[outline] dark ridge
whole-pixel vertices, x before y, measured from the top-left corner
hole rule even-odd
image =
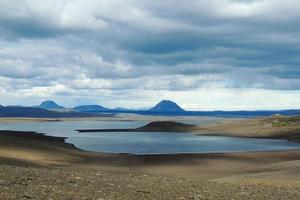
[[[42,133],[33,132],[29,131],[18,131],[4,130],[0,130],[1,137],[2,136],[10,136],[22,138],[33,139],[42,140],[58,142],[63,142],[64,144],[66,137],[64,137],[48,136]]]
[[[151,122],[148,124],[144,126],[138,128],[126,129],[81,129],[75,131],[79,132],[189,132],[193,130],[196,126],[177,122],[169,121],[154,121],[156,122]]]
[[[139,130],[150,131],[154,131],[171,132],[177,132],[186,131],[191,129],[196,126],[194,125],[186,124],[178,122],[170,121],[153,121],[155,122],[151,122],[143,127],[137,128]]]
[[[46,142],[55,142],[63,146],[70,148],[77,149],[73,144],[67,143],[64,141],[68,138],[66,137],[48,136],[43,133],[40,133],[28,131],[18,131],[4,130],[0,130],[0,136],[3,138],[13,138],[14,140],[25,139],[34,140],[38,140]]]

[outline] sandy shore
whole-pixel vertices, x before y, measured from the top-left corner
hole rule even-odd
[[[192,131],[197,134],[228,136],[240,137],[259,138],[282,139],[298,142],[300,141],[300,116],[273,116],[275,117],[261,118],[249,119],[245,120],[231,121],[226,121],[221,123],[205,126],[199,126]]]
[[[300,199],[300,151],[289,151],[242,153],[172,155],[136,156],[115,154],[93,153],[76,149],[71,145],[65,144],[60,138],[56,139],[27,137],[19,134],[3,133],[0,136],[0,199],[136,199]]]

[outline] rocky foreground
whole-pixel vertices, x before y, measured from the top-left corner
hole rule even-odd
[[[109,199],[126,199],[130,200],[151,199],[168,199],[172,200],[176,199],[180,200],[189,199],[199,200],[206,199],[222,199],[226,200],[239,199],[254,199],[258,200],[263,199],[276,199],[280,200],[289,199],[299,200],[300,196],[300,185],[292,183],[287,185],[244,182],[237,180],[233,181],[219,180],[203,181],[186,178],[178,178],[136,173],[114,173],[103,171],[99,168],[98,170],[70,169],[71,168],[63,169],[53,169],[0,165],[0,199],[6,200],[11,199],[78,199],[82,200],[87,199],[96,199],[100,200]]]
[[[35,199],[71,199],[111,200],[120,199],[130,200],[153,199],[194,199],[198,200],[205,199],[242,199],[269,200],[300,199],[300,150],[291,151],[244,153],[172,155],[140,156],[94,153],[79,150],[68,144],[64,143],[63,138],[47,137],[40,134],[31,133],[1,132],[0,137],[0,199],[6,200]]]

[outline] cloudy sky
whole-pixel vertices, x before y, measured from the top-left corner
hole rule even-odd
[[[186,109],[205,110],[225,109],[230,110],[237,110],[300,108],[300,0],[294,0],[166,0],[162,1],[142,0],[0,0],[0,104],[6,105],[13,104],[34,105],[43,100],[52,99],[66,106],[95,103],[110,107],[148,107],[163,99],[172,99]]]

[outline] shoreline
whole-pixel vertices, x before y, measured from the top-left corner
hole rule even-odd
[[[226,155],[252,154],[259,153],[263,154],[264,153],[270,154],[275,153],[285,153],[299,151],[300,154],[300,147],[295,149],[277,150],[271,150],[253,151],[221,152],[214,152],[192,153],[194,152],[186,153],[169,153],[141,154],[123,153],[103,152],[91,151],[82,149],[75,146],[74,144],[66,142],[67,137],[50,136],[43,133],[34,132],[30,131],[18,131],[4,130],[0,130],[0,137],[1,139],[0,144],[3,146],[20,144],[22,141],[22,139],[30,141],[34,143],[39,142],[47,142],[54,147],[57,146],[71,150],[77,151],[83,153],[92,154],[96,155],[97,154],[102,155],[109,156],[140,157],[150,158],[157,157],[187,157],[192,156],[200,157]],[[16,142],[13,142],[13,139],[20,139]],[[236,137],[234,136],[223,136],[226,137]],[[268,138],[257,138],[260,139],[270,139]],[[206,136],[212,136],[211,134]],[[9,142],[6,145],[5,142]],[[220,136],[219,134],[215,136]]]
[[[242,151],[208,152],[196,152],[168,153],[163,153],[143,154],[121,153],[108,152],[92,151],[82,149],[78,147],[72,143],[69,143],[65,141],[68,137],[54,136],[50,136],[45,133],[41,133],[30,131],[20,131],[4,130],[0,130],[0,138],[7,137],[11,137],[21,139],[29,139],[45,141],[50,142],[55,142],[59,143],[64,146],[64,145],[69,148],[83,152],[90,153],[95,153],[111,155],[116,155],[136,157],[153,157],[158,156],[156,157],[162,156],[160,157],[181,156],[192,156],[197,155],[201,156],[214,155],[237,154],[252,153],[260,153],[264,152],[268,153],[279,152],[284,152],[295,151],[300,150],[300,148],[281,150],[274,150]],[[211,135],[197,134],[200,136],[211,136],[234,137],[238,137],[238,136],[215,135]],[[253,138],[256,139],[271,139],[269,138]],[[276,139],[282,140],[284,139],[277,138]],[[290,141],[288,142],[292,142],[294,141]],[[251,137],[246,137],[249,138]],[[294,142],[297,143],[299,142]]]
[[[300,142],[300,116],[293,116],[291,117],[275,117],[263,118],[251,119],[235,121],[226,121],[222,123],[216,123],[212,125],[207,126],[203,125],[195,125],[189,124],[173,121],[153,121],[141,127],[136,128],[110,129],[82,129],[74,130],[80,133],[86,133],[109,132],[164,132],[189,133],[201,136],[212,136],[233,137],[244,138],[267,139],[278,139],[290,141],[295,142]]]
[[[252,119],[237,121],[229,121],[213,125],[199,126],[194,132],[195,134],[200,135],[228,136],[246,138],[271,139],[282,139],[286,140],[290,142],[300,142],[300,116],[274,116],[276,117],[260,118]]]
[[[194,134],[198,136],[202,136],[223,137],[241,138],[244,139],[258,139],[275,140],[281,140],[294,143],[300,143],[300,140],[289,140],[287,137],[283,136],[248,136],[238,135],[234,135],[223,133],[217,134],[219,133],[199,133],[191,132],[189,133]]]

